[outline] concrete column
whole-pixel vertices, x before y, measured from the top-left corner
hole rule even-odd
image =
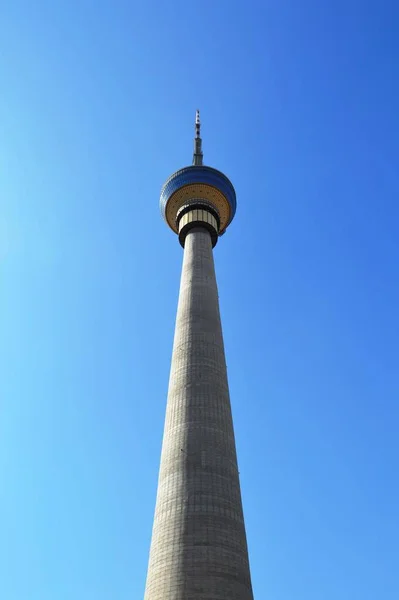
[[[186,236],[171,369],[156,507],[145,596],[145,600],[253,600],[230,403],[211,238],[207,230],[200,227],[191,230]]]

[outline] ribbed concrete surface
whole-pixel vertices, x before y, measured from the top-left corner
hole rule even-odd
[[[170,379],[156,507],[145,596],[145,600],[253,600],[252,592],[230,404],[216,282],[210,234],[202,228],[196,228],[186,237]]]

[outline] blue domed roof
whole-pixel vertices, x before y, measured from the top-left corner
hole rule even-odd
[[[199,166],[194,165],[183,168],[171,175],[167,180],[161,190],[160,203],[160,208],[162,216],[166,221],[166,210],[167,204],[171,196],[178,190],[186,185],[203,183],[214,187],[222,193],[225,197],[230,206],[230,217],[227,226],[232,220],[236,211],[236,196],[234,188],[229,179],[222,172],[210,167],[201,165]]]

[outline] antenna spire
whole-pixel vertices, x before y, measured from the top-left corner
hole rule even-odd
[[[200,166],[203,164],[202,141],[200,134],[200,115],[199,110],[197,110],[195,120],[195,131],[194,146],[193,161],[193,165]]]

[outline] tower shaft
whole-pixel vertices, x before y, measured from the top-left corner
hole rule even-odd
[[[158,489],[145,596],[145,600],[253,600],[233,427],[213,256],[211,236],[207,229],[200,226],[190,229],[185,239],[183,263],[171,368]]]

